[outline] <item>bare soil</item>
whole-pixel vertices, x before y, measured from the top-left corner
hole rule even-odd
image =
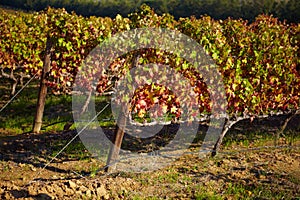
[[[183,156],[166,168],[152,172],[140,173],[119,172],[107,174],[100,170],[95,176],[92,172],[104,166],[104,164],[88,156],[86,152],[80,159],[63,154],[52,162],[49,166],[43,169],[44,165],[51,159],[54,144],[63,139],[68,139],[72,137],[72,131],[63,133],[51,133],[36,135],[30,133],[13,136],[4,135],[0,139],[0,167],[1,171],[0,178],[0,199],[135,199],[154,199],[195,199],[203,194],[218,196],[225,199],[238,199],[247,197],[253,199],[276,199],[280,197],[286,199],[296,199],[300,197],[300,142],[294,142],[293,146],[283,145],[279,148],[254,148],[250,145],[234,144],[224,147],[215,158],[199,158],[197,147],[190,149],[191,153]],[[272,146],[273,142],[264,141],[266,146]],[[281,144],[287,144],[283,140]]]

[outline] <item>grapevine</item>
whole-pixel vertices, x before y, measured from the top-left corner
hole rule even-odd
[[[202,16],[201,18],[189,17],[176,20],[170,14],[157,15],[150,7],[143,5],[140,12],[130,14],[127,18],[117,15],[114,19],[97,17],[85,17],[59,9],[49,8],[41,12],[29,13],[0,11],[0,77],[10,78],[16,84],[26,77],[31,77],[42,69],[43,52],[47,36],[55,39],[55,45],[51,60],[51,69],[47,78],[47,84],[54,94],[70,93],[74,84],[74,80],[84,61],[92,50],[107,39],[120,32],[145,27],[149,28],[154,27],[166,28],[179,31],[193,39],[203,46],[205,52],[213,58],[222,76],[226,92],[227,108],[227,127],[231,126],[240,119],[253,118],[281,113],[295,113],[299,111],[300,101],[300,83],[299,38],[300,24],[289,24],[271,16],[261,15],[252,23],[242,19],[215,20],[208,16]],[[96,91],[101,94],[109,88],[113,87],[116,82],[130,70],[130,64],[134,54],[138,53],[140,57],[139,64],[156,63],[168,65],[189,80],[197,95],[193,103],[198,105],[200,113],[209,114],[211,110],[211,103],[209,97],[210,89],[207,88],[205,81],[205,74],[200,74],[185,60],[170,53],[154,49],[142,49],[137,52],[129,52],[113,61],[109,66],[109,70],[103,71],[90,67],[81,86],[89,91]],[[164,111],[179,117],[181,116],[180,104],[170,90],[160,85],[149,84],[135,91],[131,109],[139,117],[143,118],[155,103],[163,104]],[[97,60],[89,60],[91,66],[99,65],[104,58],[97,58]],[[96,75],[96,85],[89,84]],[[155,113],[156,116],[162,113]]]

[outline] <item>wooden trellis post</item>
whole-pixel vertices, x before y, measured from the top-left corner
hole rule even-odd
[[[123,139],[125,133],[124,130],[117,125],[113,140],[113,143],[110,149],[110,150],[107,161],[105,170],[106,172],[110,172],[114,171],[115,167],[115,163],[118,159]],[[121,126],[126,124],[126,116],[121,112],[119,116],[118,122],[117,124],[121,125]],[[124,127],[126,126],[122,126]]]
[[[122,127],[125,128],[126,120],[126,110],[122,110],[119,115],[116,127],[116,130],[114,135],[113,142],[112,146],[111,146],[107,161],[105,169],[106,172],[110,172],[114,171],[115,167],[115,162],[117,162],[123,139],[125,133]],[[137,63],[138,59],[138,54],[139,53],[135,52],[132,59],[131,68],[135,67]],[[121,127],[121,128],[117,125],[119,124]]]
[[[51,58],[51,54],[53,50],[53,40],[49,37],[48,36],[46,44],[45,55],[43,63],[42,75],[41,76],[39,92],[37,104],[35,117],[33,127],[32,133],[39,133],[41,129],[45,103],[46,99],[47,92],[47,88],[45,79],[47,74],[50,70]]]

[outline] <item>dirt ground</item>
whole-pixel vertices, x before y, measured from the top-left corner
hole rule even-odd
[[[165,168],[144,173],[122,172],[118,171],[108,174],[103,171],[104,163],[91,157],[78,138],[68,148],[52,161],[51,160],[76,133],[75,131],[55,132],[45,132],[41,134],[23,133],[25,134],[12,135],[6,130],[0,130],[0,167],[1,171],[0,178],[0,199],[129,199],[256,199],[300,199],[300,140],[293,140],[283,137],[278,141],[278,146],[274,146],[274,140],[261,139],[262,135],[249,136],[249,133],[257,133],[263,129],[268,129],[268,134],[277,129],[281,119],[275,118],[267,121],[255,121],[249,125],[248,122],[243,122],[234,127],[232,132],[227,136],[235,139],[228,143],[224,142],[222,148],[215,158],[205,157],[201,158],[198,156],[199,148],[196,143],[192,146],[187,154],[182,156]],[[299,135],[299,115],[290,124],[294,131],[294,136]],[[113,129],[108,129],[108,135],[113,133]],[[125,140],[125,147],[131,142]],[[169,135],[166,139],[173,139]],[[164,134],[158,137],[164,138]],[[236,139],[240,136],[242,140]]]
[[[43,170],[43,166],[50,160],[51,156],[49,152],[53,151],[51,145],[63,138],[71,137],[70,133],[49,133],[42,135],[28,134],[13,136],[6,136],[1,138],[0,143],[1,152],[0,157],[0,199],[7,199],[135,199],[193,199],[200,198],[201,194],[216,195],[226,199],[238,199],[246,196],[253,199],[276,199],[281,196],[285,199],[295,199],[300,198],[300,143],[294,143],[292,148],[288,145],[277,148],[251,148],[251,145],[246,148],[240,144],[234,144],[224,147],[215,158],[200,158],[197,154],[197,148],[191,148],[190,152],[196,152],[181,157],[169,166],[163,169],[151,172],[143,173],[118,172],[106,174],[102,171],[92,175],[93,170],[103,167],[103,163],[91,158],[82,157],[81,159],[69,157],[64,154],[56,159]],[[263,145],[272,146],[271,142]]]

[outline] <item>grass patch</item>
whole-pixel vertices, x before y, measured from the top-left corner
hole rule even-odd
[[[75,160],[73,159],[80,160],[85,160],[90,159],[91,155],[90,154],[81,141],[77,139],[67,146],[60,156],[59,157],[66,159]],[[51,151],[49,152],[52,152],[50,156],[53,157],[55,156],[59,153],[61,149],[65,147],[65,145],[70,141],[68,140],[59,140],[49,144]]]
[[[274,191],[274,187],[273,189],[259,184],[250,186],[247,186],[236,183],[235,184],[229,183],[227,188],[226,189],[226,194],[230,195],[231,196],[235,199],[258,199],[256,198],[263,199],[284,199],[286,195],[284,192],[278,191]]]
[[[207,192],[199,192],[199,193],[195,195],[195,199],[198,200],[221,200],[224,199],[220,196],[215,194],[210,194]]]
[[[224,138],[222,145],[223,147],[228,148],[229,148],[236,145],[236,146],[240,146],[248,148],[253,147],[269,146],[284,145],[295,145],[300,139],[300,131],[298,130],[288,130],[282,135],[281,135],[277,142],[276,137],[276,133],[272,132],[260,131],[244,131],[243,133],[232,131],[227,134]]]
[[[20,134],[26,132],[30,132],[32,128],[36,111],[36,106],[38,94],[38,80],[35,80],[22,91],[14,100],[10,102],[6,108],[0,113],[0,130],[4,130],[12,135]],[[43,119],[42,131],[62,131],[66,123],[73,120],[72,95],[54,95],[49,92],[46,98],[44,114]],[[113,116],[110,107],[107,107],[98,117],[99,125],[107,127],[115,125],[115,121],[113,120]],[[1,79],[0,102],[0,108],[2,108],[6,103],[10,101],[11,97],[9,95],[9,85],[2,80]],[[110,101],[109,97],[98,96],[93,98],[95,105],[95,109],[97,113]],[[74,124],[70,129],[75,129]],[[18,86],[17,90],[21,89]]]

